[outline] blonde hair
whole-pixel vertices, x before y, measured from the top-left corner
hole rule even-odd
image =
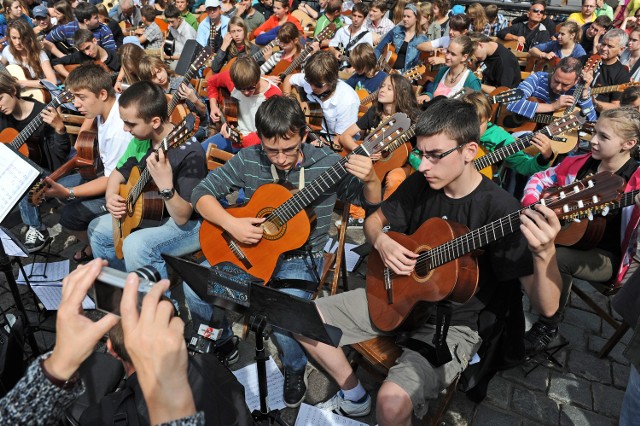
[[[467,7],[467,14],[471,20],[473,25],[474,31],[482,32],[484,28],[489,22],[484,9],[483,6],[478,3],[475,3]]]
[[[617,135],[625,141],[635,140],[635,144],[631,151],[633,152],[637,152],[640,139],[640,112],[634,108],[630,107],[621,107],[617,108],[605,110],[600,115],[599,120],[605,119],[611,121],[614,125],[610,126],[615,129]]]

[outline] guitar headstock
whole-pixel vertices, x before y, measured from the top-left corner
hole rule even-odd
[[[545,127],[544,130],[547,136],[552,136],[561,134],[567,131],[581,126],[585,123],[586,119],[580,115],[580,111],[576,111],[568,115],[564,116]]]
[[[597,54],[593,54],[588,60],[583,68],[583,71],[589,71],[594,70],[594,73],[600,67],[601,63],[601,56]]]
[[[517,101],[524,97],[524,93],[521,89],[515,88],[498,94],[494,96],[490,97],[491,103],[509,103]]]
[[[192,65],[196,70],[201,68],[204,67],[214,54],[213,50],[212,50],[211,46],[205,46],[200,52],[197,56]]]
[[[336,27],[335,23],[330,23],[327,27],[320,32],[314,39],[314,41],[316,41],[320,42],[327,39],[335,37],[334,36],[336,31]]]
[[[412,81],[420,79],[422,76],[426,71],[426,66],[424,65],[418,65],[406,71],[403,75],[405,77],[409,80]]]
[[[561,188],[556,189],[548,193],[548,197],[544,198],[540,202],[553,210],[558,216],[560,220],[564,222],[578,220],[585,217],[592,217],[593,213],[602,210],[606,205],[619,199],[624,190],[625,182],[623,178],[610,172],[601,172],[583,179]]]
[[[618,91],[623,91],[630,87],[632,87],[640,85],[640,82],[637,82],[632,80],[632,81],[619,85],[619,87]]]
[[[365,138],[361,146],[367,152],[370,154],[376,153],[381,151],[388,145],[398,136],[407,130],[411,127],[411,121],[407,115],[403,113],[396,113],[380,123],[380,125]]]
[[[174,148],[179,146],[186,142],[191,134],[197,130],[199,126],[199,117],[191,113],[186,116],[172,131],[166,138],[164,138],[161,144],[161,148],[166,152],[170,148]]]
[[[72,101],[74,99],[74,95],[69,91],[65,89],[56,96],[52,101],[53,106],[56,108],[61,105]]]

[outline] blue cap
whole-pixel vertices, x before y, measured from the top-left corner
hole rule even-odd
[[[464,14],[465,12],[464,6],[460,5],[454,5],[451,10],[451,15],[453,15]]]
[[[143,48],[137,36],[128,36],[123,38],[123,45],[126,44],[134,44],[140,47],[141,48]]]
[[[39,17],[45,17],[49,16],[48,10],[46,6],[41,5],[37,5],[33,10],[32,14],[34,18]]]

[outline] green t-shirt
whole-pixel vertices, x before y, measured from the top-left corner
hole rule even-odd
[[[135,157],[138,162],[145,156],[151,147],[150,139],[140,140],[134,137],[130,142],[125,151],[120,159],[117,164],[117,168],[121,168],[125,164],[130,157]]]
[[[181,15],[183,19],[197,31],[198,29],[198,21],[197,17],[193,14],[191,12],[187,11],[187,12]]]
[[[330,23],[328,19],[324,13],[317,21],[314,33],[314,37],[318,36],[325,28],[329,26]],[[345,24],[339,15],[333,22],[335,25],[337,30]]]

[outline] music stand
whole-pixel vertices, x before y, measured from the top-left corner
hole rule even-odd
[[[250,330],[254,332],[256,337],[256,356],[260,397],[260,409],[252,413],[254,420],[259,424],[286,424],[280,417],[279,410],[269,410],[267,404],[267,394],[266,362],[268,358],[264,349],[264,339],[268,336],[270,327],[273,326],[337,347],[342,333],[340,329],[324,323],[314,302],[287,294],[265,286],[257,279],[242,271],[231,276],[232,271],[239,268],[227,262],[209,268],[180,258],[163,254],[165,261],[184,279],[186,284],[204,301],[224,309],[237,311],[248,315]]]

